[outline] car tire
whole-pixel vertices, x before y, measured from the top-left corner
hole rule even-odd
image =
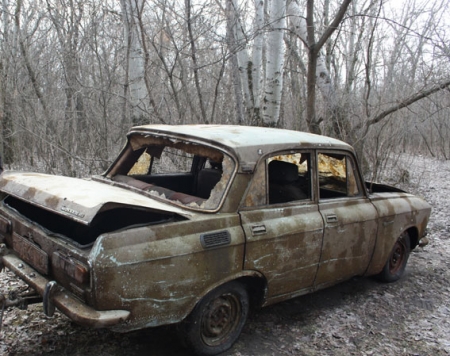
[[[377,276],[380,281],[388,283],[395,282],[403,276],[410,253],[410,238],[407,232],[403,232],[400,236],[396,242],[383,269],[379,275]]]
[[[249,310],[249,298],[248,293],[244,286],[238,282],[234,281],[223,285],[210,292],[199,302],[191,313],[178,327],[178,333],[183,345],[197,355],[215,355],[223,352],[231,348],[239,336],[246,321]]]

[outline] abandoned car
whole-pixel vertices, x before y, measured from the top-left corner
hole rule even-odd
[[[225,351],[236,341],[246,320],[250,305],[265,306],[314,291],[353,277],[377,275],[382,281],[393,282],[403,275],[410,251],[423,242],[431,207],[421,199],[393,187],[364,182],[352,147],[336,139],[305,133],[279,129],[221,125],[149,125],[131,128],[125,147],[105,174],[86,179],[7,171],[1,175],[0,234],[1,268],[6,267],[27,283],[41,299],[45,313],[51,316],[56,308],[75,322],[90,327],[107,327],[120,332],[176,323],[183,343],[196,354],[212,355]],[[9,306],[25,303],[27,296],[2,295],[3,304]]]

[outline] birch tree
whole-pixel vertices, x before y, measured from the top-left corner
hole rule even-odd
[[[264,31],[265,29],[264,10],[266,2],[262,0],[253,0],[254,14],[253,27],[250,33],[245,31],[243,21],[243,12],[237,0],[228,0],[227,3],[226,13],[228,26],[228,45],[231,56],[231,60],[233,83],[235,90],[236,109],[239,123],[250,123],[257,124],[261,122],[261,112],[260,110],[263,67],[262,55],[265,42]]]
[[[263,59],[264,33],[264,0],[254,0],[255,13],[254,22],[254,42],[252,56],[252,63],[251,78],[253,106],[253,116],[252,121],[259,121],[260,116],[261,98],[262,71]]]
[[[268,1],[254,0],[254,17],[252,31],[245,33],[239,5],[237,0],[229,0],[227,13],[229,25],[229,35],[232,39],[230,49],[231,53],[235,55],[239,74],[239,92],[236,97],[242,95],[246,114],[246,121],[253,124],[260,124],[268,126],[277,126],[279,119],[283,86],[284,50],[283,36],[286,29],[286,0],[274,0]],[[264,20],[264,10],[268,4],[268,21]],[[266,54],[266,60],[263,64],[263,50]]]
[[[249,107],[250,103],[242,99],[245,97],[249,100],[249,86],[247,73],[245,69],[239,66],[239,62],[244,65],[248,65],[248,61],[244,59],[246,52],[245,47],[239,50],[238,33],[235,27],[240,26],[239,17],[235,15],[240,12],[236,8],[236,3],[234,0],[226,1],[227,32],[227,44],[231,53],[230,57],[231,77],[236,105],[235,105],[237,124],[243,124],[245,115],[244,104]],[[240,51],[244,53],[244,56],[239,56]]]
[[[269,19],[267,39],[267,55],[266,70],[264,88],[262,115],[264,125],[269,126],[276,126],[279,119],[281,104],[281,98],[283,86],[284,52],[284,45],[283,38],[286,27],[286,0],[271,0],[270,5]]]
[[[408,0],[405,6],[389,8],[387,2],[376,0],[335,1],[277,0],[178,1],[172,0],[36,0],[2,0],[0,55],[0,109],[3,132],[4,158],[14,168],[29,168],[54,173],[78,175],[99,171],[108,165],[121,145],[127,129],[135,123],[232,123],[275,126],[323,133],[349,141],[374,164],[390,156],[386,150],[420,152],[438,157],[450,157],[448,120],[449,45],[447,19],[450,6],[446,0],[427,2]],[[9,148],[16,148],[14,157],[7,152]]]
[[[131,120],[134,125],[148,123],[148,119],[145,114],[148,110],[146,105],[147,91],[145,81],[145,75],[144,52],[141,42],[141,34],[139,30],[139,19],[143,10],[144,0],[121,0],[122,12],[127,53],[127,57],[125,83],[125,98],[129,98],[131,109]]]

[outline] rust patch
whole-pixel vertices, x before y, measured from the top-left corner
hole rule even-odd
[[[37,193],[37,190],[35,188],[31,187],[29,188],[28,188],[26,192],[23,194],[23,198],[26,200],[34,198],[34,197]]]
[[[245,199],[245,207],[260,206],[266,204],[266,181],[265,168],[264,170],[265,165],[260,165],[256,170],[249,188],[248,193]]]
[[[13,248],[18,254],[20,258],[29,263],[40,272],[44,274],[48,274],[49,270],[49,264],[48,255],[37,246],[21,236],[15,233],[13,235]]]
[[[55,210],[58,205],[60,201],[60,199],[59,198],[55,196],[51,196],[45,200],[46,205],[47,205],[51,208]]]

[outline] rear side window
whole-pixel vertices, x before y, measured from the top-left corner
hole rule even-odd
[[[325,199],[345,197],[353,197],[361,195],[361,189],[358,184],[356,177],[355,165],[352,158],[344,154],[324,153],[318,153],[318,173],[320,193],[320,198]]]
[[[128,175],[145,174],[157,174],[180,173],[187,173],[191,172],[194,155],[172,147],[165,147],[163,151],[157,155],[154,156],[153,162],[151,162],[152,156],[146,151],[144,151],[135,163],[128,173]]]
[[[197,210],[214,211],[220,208],[226,193],[236,172],[236,164],[234,159],[225,152],[209,145],[182,140],[136,133],[130,136],[129,141],[119,157],[107,173],[106,177],[124,187],[128,186],[135,191],[155,198],[164,200]]]

